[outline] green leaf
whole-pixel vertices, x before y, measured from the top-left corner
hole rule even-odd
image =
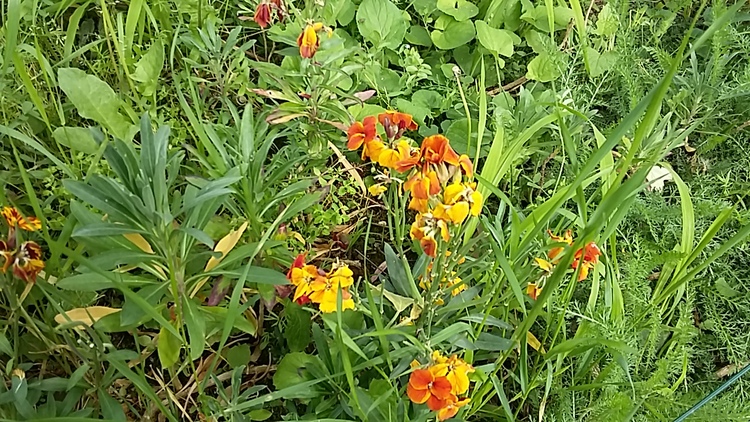
[[[190,359],[194,361],[198,359],[203,353],[206,341],[206,331],[205,320],[198,313],[196,304],[191,300],[185,296],[183,298],[183,312],[189,338],[189,349]]]
[[[249,419],[253,421],[263,421],[269,419],[273,414],[273,413],[265,409],[257,409],[249,412],[248,415]]]
[[[358,28],[361,35],[377,49],[388,48],[395,49],[399,47],[405,35],[408,28],[408,23],[401,11],[395,4],[388,0],[363,0],[357,11],[356,19]]]
[[[102,415],[106,420],[127,422],[127,419],[121,404],[114,398],[107,394],[106,389],[98,389],[97,394]]]
[[[86,273],[73,275],[59,280],[54,285],[63,290],[83,292],[91,292],[111,288],[117,288],[111,280],[96,273]],[[113,276],[121,279],[120,281],[126,286],[134,288],[157,284],[157,282],[140,277],[127,274],[114,273]]]
[[[384,246],[384,253],[389,277],[391,282],[396,289],[398,293],[404,296],[410,296],[410,289],[408,286],[408,282],[406,270],[402,262],[398,257],[390,245],[386,243]]]
[[[89,129],[77,127],[59,127],[54,130],[53,135],[54,138],[57,143],[72,149],[78,151],[88,154],[92,154],[96,153],[99,147],[92,135]]]
[[[466,44],[475,38],[475,31],[474,24],[470,21],[459,22],[454,20],[452,20],[447,23],[443,30],[435,29],[431,34],[432,41],[437,48],[445,50],[453,49]]]
[[[595,49],[591,47],[586,47],[587,56],[589,61],[590,70],[590,76],[595,77],[599,76],[611,68],[615,63],[617,59],[617,54],[612,51],[608,51],[601,54]]]
[[[284,311],[287,325],[284,334],[289,349],[293,352],[305,351],[311,340],[311,314],[303,309],[300,305],[290,301],[286,305]]]
[[[526,76],[528,79],[535,80],[542,82],[549,82],[556,79],[562,75],[562,59],[563,53],[550,54],[548,53],[541,53],[529,62]]]
[[[405,36],[406,41],[412,44],[429,47],[433,44],[429,33],[427,29],[422,26],[416,25],[412,25],[409,29]]]
[[[479,336],[474,343],[475,347],[480,350],[493,351],[505,351],[510,349],[514,343],[509,339],[483,332]]]
[[[250,346],[247,344],[240,344],[225,350],[225,358],[229,366],[235,368],[245,366],[249,363],[251,359],[251,355]]]
[[[90,365],[87,363],[85,363],[77,369],[70,377],[67,382],[66,391],[69,391],[77,385],[79,381],[83,378],[86,373],[90,369]]]
[[[120,113],[121,102],[118,96],[107,83],[94,76],[86,74],[83,70],[74,68],[60,68],[58,72],[58,82],[60,87],[74,105],[81,117],[94,120],[108,130],[116,137],[123,140],[131,140],[137,131],[137,127],[133,125],[127,118]]]
[[[310,381],[314,378],[309,372],[307,368],[315,364],[321,365],[318,358],[301,352],[294,352],[285,355],[279,363],[273,378],[273,383],[277,390],[293,387],[306,381]],[[317,397],[320,393],[314,388],[307,388],[296,392],[284,398],[312,398]]]
[[[610,37],[616,34],[619,26],[618,16],[613,10],[611,5],[607,2],[602,8],[597,18],[596,27],[593,32],[598,35],[605,37]]]
[[[139,83],[138,88],[142,95],[147,96],[153,95],[158,85],[160,75],[164,65],[164,49],[161,41],[154,42],[144,55],[140,59],[136,65],[135,71],[130,77]]]
[[[162,327],[159,333],[157,344],[158,354],[162,367],[163,368],[169,368],[176,364],[179,360],[181,345],[181,339],[176,336],[170,331],[163,327]]]
[[[509,58],[513,53],[513,37],[511,36],[512,32],[506,30],[493,28],[483,21],[475,21],[477,37],[481,45],[496,55],[502,55]]]
[[[437,8],[444,13],[448,14],[458,21],[465,21],[475,16],[479,13],[479,8],[471,2],[464,0],[437,0]]]

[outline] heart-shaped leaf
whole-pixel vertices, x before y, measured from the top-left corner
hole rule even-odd
[[[447,50],[453,49],[466,44],[475,38],[475,31],[474,24],[470,21],[466,21],[460,22],[456,21],[452,21],[448,23],[443,31],[439,30],[432,31],[431,36],[434,45],[440,49]]]

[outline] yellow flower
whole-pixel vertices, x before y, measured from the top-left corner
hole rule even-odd
[[[318,271],[317,267],[313,265],[304,265],[306,266],[292,268],[290,280],[296,287],[294,298],[293,300],[296,301],[303,296],[309,296],[313,291],[312,287],[315,283],[326,279]]]
[[[369,194],[374,197],[378,197],[382,195],[383,193],[387,191],[387,187],[379,183],[378,184],[374,184],[369,187],[368,190]]]
[[[440,355],[436,356],[433,352],[433,357],[437,357],[436,363],[428,369],[436,377],[446,377],[452,386],[451,394],[460,395],[465,393],[469,387],[469,381],[468,374],[474,372],[474,368],[459,358],[455,354],[447,359]]]
[[[554,267],[554,264],[544,259],[540,258],[534,258],[537,264],[543,271],[550,273]]]
[[[443,203],[437,205],[434,213],[436,218],[442,219],[457,224],[461,224],[469,215],[478,216],[481,212],[483,199],[481,193],[475,191],[475,183],[469,183],[463,184],[458,182],[447,186],[443,193]]]
[[[341,288],[342,298],[342,310],[350,309],[354,309],[354,302],[351,298],[351,294],[347,291],[348,287],[353,284],[353,272],[345,265],[341,265],[331,271],[327,277],[323,277],[314,281],[311,287],[312,291],[309,297],[315,303],[319,304],[321,312],[326,313],[336,312],[339,288]]]
[[[461,278],[459,277],[455,277],[449,281],[448,286],[451,290],[451,294],[452,296],[456,296],[467,289],[467,287],[465,283],[463,283]]]
[[[554,242],[564,243],[571,246],[573,242],[572,231],[568,229],[563,236],[557,236],[548,231],[550,237]],[[548,257],[552,262],[554,264],[556,260],[555,259],[560,253],[564,251],[564,247],[553,247],[548,253]]]

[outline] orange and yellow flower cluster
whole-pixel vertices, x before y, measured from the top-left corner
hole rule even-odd
[[[328,313],[336,312],[339,290],[342,295],[342,310],[354,309],[354,302],[348,289],[353,283],[353,272],[344,264],[337,264],[327,273],[314,265],[305,263],[305,254],[299,254],[295,260],[286,276],[295,287],[293,300],[299,304],[317,303],[321,312]]]
[[[41,247],[35,242],[31,241],[26,241],[19,244],[17,229],[31,232],[41,229],[41,222],[35,217],[24,217],[17,209],[10,207],[4,207],[0,213],[1,213],[9,228],[7,240],[0,240],[0,255],[4,260],[2,267],[2,273],[5,273],[11,267],[14,276],[28,283],[34,283],[38,275],[44,268],[44,262],[42,259]]]
[[[579,249],[575,252],[574,259],[571,265],[572,270],[576,270],[581,266],[578,276],[578,282],[582,281],[586,279],[590,271],[598,263],[598,259],[601,254],[599,247],[593,242],[589,242],[583,248]],[[548,260],[541,258],[535,258],[537,263],[545,272],[550,273],[559,261],[565,246],[557,246],[550,249],[547,255]],[[561,243],[570,246],[574,241],[571,229],[567,231],[561,236],[554,235],[550,230],[549,237],[556,243]],[[543,287],[540,283],[529,283],[527,286],[527,294],[535,300],[541,292]]]
[[[470,398],[458,398],[468,391],[470,381],[467,375],[474,371],[473,367],[459,358],[455,354],[448,358],[436,351],[432,353],[431,363],[425,368],[421,368],[421,364],[417,361],[412,362],[413,371],[410,376],[406,391],[411,401],[417,404],[426,404],[430,410],[437,412],[437,417],[441,421],[454,417],[460,408],[470,402]]]
[[[403,188],[411,193],[409,208],[419,212],[410,230],[411,237],[419,241],[422,249],[428,256],[435,258],[438,249],[437,239],[450,240],[450,224],[458,225],[464,222],[469,215],[478,216],[481,211],[483,200],[482,195],[476,191],[476,184],[470,181],[473,177],[473,167],[468,155],[458,155],[450,145],[449,140],[443,135],[434,135],[424,138],[419,149],[413,146],[410,140],[403,136],[406,131],[413,131],[417,129],[417,124],[410,115],[393,111],[388,111],[375,116],[369,116],[352,124],[347,131],[347,147],[351,150],[362,148],[362,160],[367,159],[389,169],[407,174]],[[378,131],[378,122],[382,128],[383,137]]]

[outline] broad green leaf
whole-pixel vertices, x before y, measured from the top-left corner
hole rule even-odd
[[[618,17],[611,5],[607,2],[602,8],[597,18],[596,27],[593,32],[603,37],[609,37],[615,35],[618,29],[619,25]]]
[[[270,418],[273,414],[271,411],[264,409],[258,409],[248,412],[248,416],[250,420],[255,421],[264,421]]]
[[[284,313],[287,325],[284,331],[284,335],[287,345],[292,352],[300,352],[306,349],[311,340],[311,314],[303,309],[301,306],[293,302],[288,302],[284,309]]]
[[[112,421],[120,421],[125,422],[127,419],[122,406],[119,401],[109,395],[106,389],[98,389],[97,394],[102,416],[104,419]]]
[[[72,149],[78,151],[88,154],[93,154],[97,152],[99,146],[94,139],[89,129],[77,127],[59,127],[54,130],[53,135],[54,138],[57,143]]]
[[[401,11],[395,4],[388,0],[364,0],[359,6],[356,17],[358,27],[360,34],[376,48],[380,49],[384,48],[397,49],[403,40],[409,25]]]
[[[64,290],[84,292],[91,292],[116,287],[112,281],[95,273],[87,273],[83,274],[78,274],[63,278],[58,280],[55,284],[58,288]],[[141,277],[132,276],[127,274],[121,274],[115,273],[113,276],[120,278],[122,283],[129,287],[141,287],[148,285],[156,284],[155,281],[145,279]]]
[[[483,21],[476,21],[475,24],[476,25],[477,37],[481,45],[496,55],[502,55],[509,58],[513,53],[513,39],[511,35],[508,35],[512,32],[506,30],[493,28]]]
[[[466,44],[475,38],[475,31],[474,24],[470,21],[459,22],[454,20],[449,21],[443,30],[435,29],[431,34],[431,39],[436,47],[443,50],[450,50]]]
[[[72,68],[60,68],[58,72],[58,84],[76,108],[81,117],[94,120],[108,130],[116,137],[123,140],[131,140],[138,129],[125,116],[120,113],[121,100],[108,84],[95,76],[89,75],[80,69]]]
[[[158,355],[163,369],[164,368],[169,368],[176,364],[179,360],[181,345],[181,339],[173,334],[172,332],[162,327],[159,333],[157,343]]]
[[[160,75],[164,65],[164,48],[160,40],[152,44],[144,55],[140,59],[136,65],[135,70],[131,76],[133,80],[139,82],[138,88],[142,95],[147,96],[153,95],[158,85]]]
[[[591,47],[586,47],[586,50],[590,68],[590,76],[595,77],[599,76],[613,67],[617,59],[617,54],[612,51],[608,51],[601,54],[595,49]]]
[[[279,363],[273,378],[273,383],[277,390],[293,387],[304,382],[309,381],[313,379],[307,368],[316,364],[320,365],[319,358],[300,352],[293,352],[285,355]],[[314,388],[307,388],[284,398],[312,398],[317,397],[320,393]]]
[[[458,21],[465,21],[475,16],[479,13],[479,8],[471,2],[464,0],[437,0],[437,8],[441,11],[451,16]]]
[[[224,350],[224,356],[228,363],[230,367],[236,368],[248,365],[251,359],[251,352],[250,348],[248,344],[240,344]]]
[[[562,75],[562,68],[564,53],[558,53],[552,54],[546,53],[542,53],[529,62],[526,76],[528,79],[543,82],[549,82],[556,79]]]
[[[418,25],[412,25],[409,29],[405,36],[406,41],[412,44],[429,47],[433,44],[429,33],[427,29],[422,26]]]

